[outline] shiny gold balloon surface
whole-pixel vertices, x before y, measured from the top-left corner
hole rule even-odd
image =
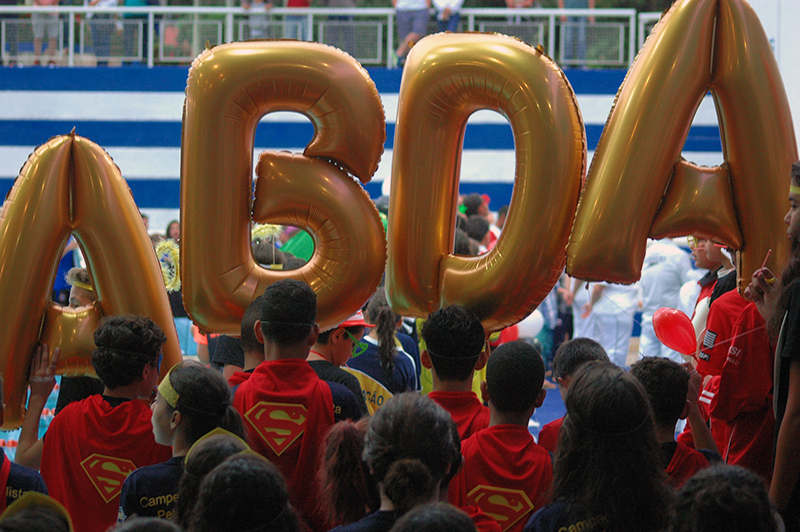
[[[157,259],[129,189],[116,166],[104,150],[87,139],[73,135],[54,137],[34,152],[28,159],[7,198],[0,216],[0,297],[4,303],[5,319],[0,321],[0,366],[5,383],[4,396],[7,409],[4,428],[18,427],[21,422],[26,395],[29,360],[39,339],[47,341],[50,348],[62,347],[66,355],[65,362],[59,365],[59,373],[82,374],[89,372],[94,330],[101,315],[130,314],[150,316],[166,333],[168,340],[164,347],[164,367],[168,368],[181,359],[177,336]],[[74,310],[60,308],[50,302],[53,279],[65,244],[70,234],[74,235],[86,259],[98,299],[92,308]]]
[[[326,162],[287,152],[266,152],[261,155],[257,170],[257,178],[253,218],[258,222],[284,224],[303,227],[314,237],[315,251],[309,263],[298,270],[284,272],[253,268],[261,275],[251,275],[247,281],[234,280],[232,275],[225,278],[231,289],[247,286],[247,293],[253,292],[249,282],[256,282],[255,294],[259,294],[274,281],[287,278],[302,280],[311,286],[317,294],[318,310],[318,322],[322,331],[336,326],[360,309],[374,292],[381,280],[386,259],[386,250],[384,230],[377,210],[365,191],[345,172]]]
[[[772,50],[755,13],[744,0],[677,0],[656,26],[621,87],[592,162],[568,249],[567,271],[578,278],[629,283],[639,279],[648,235],[676,234],[692,226],[694,231],[741,247],[743,264],[738,273],[746,278],[760,265],[769,247],[775,251],[769,263],[775,266],[783,262],[787,250],[781,223],[791,163],[797,159],[795,139],[787,100]],[[696,110],[709,89],[718,107],[725,163],[721,169],[693,169],[681,161],[681,151]],[[731,197],[717,197],[730,187]],[[676,190],[683,179],[686,191]],[[719,202],[701,208],[700,202]]]
[[[259,41],[221,45],[206,51],[195,60],[189,74],[183,124],[181,185],[182,247],[181,251],[184,306],[194,321],[208,330],[238,335],[243,311],[265,286],[279,277],[255,264],[250,247],[250,231],[253,177],[252,162],[255,128],[263,115],[277,111],[293,111],[305,114],[314,124],[315,134],[303,155],[333,160],[328,166],[340,165],[366,183],[377,168],[385,140],[385,120],[381,102],[374,84],[361,66],[345,53],[322,44],[294,41]],[[292,185],[305,188],[309,195],[306,201],[298,200],[302,209],[312,212],[320,208],[342,213],[354,207],[341,198],[326,196],[332,203],[322,206],[309,200],[324,194],[329,182],[306,171]],[[305,277],[315,288],[323,287],[333,299],[350,297],[338,279],[326,276],[318,258],[315,266],[303,272]],[[354,261],[349,264],[357,274],[361,266]],[[374,272],[361,271],[363,277],[373,279]],[[363,196],[351,196],[352,201],[364,202]],[[325,321],[331,318],[321,313],[318,319]]]
[[[562,71],[543,53],[513,38],[491,34],[439,34],[423,38],[410,52],[401,81],[395,137],[389,215],[389,260],[387,268],[387,294],[393,308],[400,314],[421,317],[445,305],[460,304],[476,312],[489,332],[517,322],[533,311],[556,282],[565,261],[565,250],[585,170],[585,132],[575,96]],[[499,112],[509,120],[515,140],[516,166],[514,188],[505,228],[494,249],[479,258],[452,256],[463,138],[469,115],[483,108]]]
[[[676,164],[663,200],[650,230],[650,236],[656,239],[679,236],[694,235],[703,238],[707,238],[738,250],[742,244],[742,238],[735,212],[727,167],[701,167],[685,161]]]

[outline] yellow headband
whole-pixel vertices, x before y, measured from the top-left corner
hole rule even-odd
[[[800,187],[792,185],[790,187],[790,193],[792,193],[800,195]]]
[[[72,286],[76,287],[81,288],[88,291],[93,292],[93,288],[90,284],[81,282],[76,280],[72,282]]]
[[[170,381],[170,375],[177,365],[177,364],[170,369],[170,370],[159,385],[158,387],[158,391],[166,401],[171,408],[176,409],[179,398],[179,394],[175,390]]]

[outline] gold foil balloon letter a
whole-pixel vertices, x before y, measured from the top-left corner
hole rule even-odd
[[[0,369],[4,380],[5,430],[21,425],[26,397],[29,362],[39,339],[51,348],[60,347],[62,352],[58,374],[92,374],[91,354],[94,347],[93,334],[101,315],[132,314],[149,316],[166,332],[168,340],[164,347],[164,371],[180,360],[181,354],[160,268],[137,207],[119,170],[105,151],[87,139],[73,135],[55,137],[40,147],[29,157],[6,200],[0,218],[0,298],[4,307],[4,319],[0,320]],[[84,254],[98,298],[92,307],[65,309],[50,301],[53,281],[63,249],[70,234],[74,235]]]
[[[744,0],[680,0],[674,3],[653,31],[619,91],[596,151],[568,248],[567,271],[578,278],[629,283],[639,279],[647,238],[698,234],[740,250],[738,273],[747,280],[771,247],[774,251],[769,264],[773,269],[784,263],[788,250],[782,223],[791,165],[797,159],[796,144],[787,98],[772,50],[755,12]],[[725,162],[720,167],[702,168],[682,160],[681,152],[698,105],[710,89],[717,107]]]

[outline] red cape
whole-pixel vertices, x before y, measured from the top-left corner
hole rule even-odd
[[[41,473],[48,488],[49,495],[63,504],[73,518],[75,532],[102,532],[116,523],[119,506],[119,497],[123,482],[134,469],[163,462],[172,457],[171,448],[156,444],[152,431],[150,407],[145,401],[131,400],[114,407],[103,399],[102,395],[95,395],[68,405],[54,418],[45,435],[41,466]]]
[[[552,482],[552,466],[549,453],[535,443],[527,428],[514,425],[499,425],[482,430],[462,442],[462,453],[464,457],[464,467],[450,484],[449,502],[457,507],[478,506],[485,513],[497,521],[502,531],[521,532],[533,512],[546,504],[546,494]]]
[[[250,377],[238,386],[234,399],[234,406],[243,416],[252,448],[274,463],[281,471],[286,479],[292,503],[312,530],[320,532],[330,528],[318,504],[319,489],[316,474],[319,451],[327,431],[334,423],[334,406],[330,388],[326,382],[321,380],[305,360],[279,360],[260,363]]]
[[[441,392],[433,391],[428,393],[428,397],[441,406],[450,413],[453,420],[457,426],[461,440],[464,440],[478,431],[489,427],[490,413],[488,408],[482,404],[475,393],[471,391],[467,392]]]

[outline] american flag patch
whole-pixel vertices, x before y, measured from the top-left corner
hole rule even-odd
[[[717,335],[718,334],[706,329],[706,331],[703,342],[703,346],[707,348],[713,348]]]

